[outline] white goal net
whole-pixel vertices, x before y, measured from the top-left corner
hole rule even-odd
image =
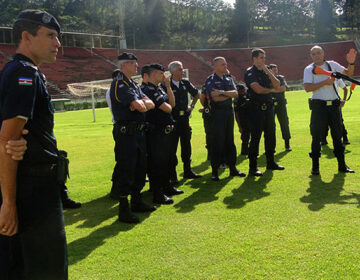
[[[104,99],[105,97],[106,92],[110,87],[113,80],[114,79],[108,79],[104,80],[98,80],[79,83],[72,83],[67,85],[67,88],[70,93],[75,96],[81,98],[87,98]],[[142,82],[142,80],[141,75],[137,75],[132,77],[132,79],[136,81],[140,86]],[[187,79],[189,78],[189,71],[188,69],[184,69],[184,78]],[[166,75],[170,75],[169,71],[165,72]]]
[[[67,85],[67,89],[73,96],[78,98],[85,99],[91,98],[92,102],[93,119],[94,123],[96,121],[95,108],[95,104],[96,100],[104,100],[106,95],[106,91],[110,88],[113,79],[107,79],[105,80],[98,80],[86,82],[78,83],[72,83]],[[136,81],[140,86],[142,82],[141,75],[136,75],[131,78]],[[187,79],[189,78],[189,70],[184,68],[184,78]],[[170,76],[170,72],[166,71],[165,74]]]

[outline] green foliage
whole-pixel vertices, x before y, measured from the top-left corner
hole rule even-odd
[[[34,8],[45,9],[58,18],[64,31],[80,31],[113,35],[119,35],[120,26],[119,13],[119,3],[122,3],[124,18],[124,29],[128,48],[179,49],[197,48],[246,47],[249,39],[251,46],[267,41],[257,39],[265,30],[273,39],[268,45],[303,43],[313,42],[315,36],[317,41],[329,41],[338,38],[346,38],[346,32],[339,33],[335,27],[360,28],[360,2],[353,0],[243,0],[238,0],[233,8],[222,0],[120,0],[75,0],[25,0],[21,1],[9,0],[0,0],[0,24],[11,25],[19,11],[26,8]],[[64,45],[91,47],[91,40],[77,36],[76,42],[72,35],[65,35],[62,41]],[[109,39],[103,39],[101,46],[118,48],[118,41]],[[6,44],[10,42],[10,35],[3,30],[0,36]],[[95,45],[100,47],[100,41],[95,37]]]
[[[64,107],[65,111],[69,111],[80,110],[88,109],[92,108],[92,103],[87,101],[83,101],[85,102],[70,102],[64,103]],[[95,108],[103,108],[108,107],[106,100],[102,100],[104,101],[96,101],[95,104]]]

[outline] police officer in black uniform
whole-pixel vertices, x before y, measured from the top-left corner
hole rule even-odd
[[[17,49],[13,60],[6,64],[0,76],[0,179],[1,185],[0,206],[0,279],[68,279],[66,240],[60,195],[60,189],[66,175],[60,167],[59,153],[53,131],[54,119],[53,115],[54,111],[46,86],[45,77],[38,68],[44,62],[50,63],[55,62],[58,49],[60,45],[58,38],[60,31],[60,25],[54,17],[46,12],[38,10],[25,10],[20,13],[13,26],[13,34]],[[23,127],[30,132],[23,137],[27,140],[27,150],[22,161],[18,162],[13,160],[6,152],[5,143],[10,139],[20,139]]]
[[[324,61],[324,50],[319,46],[313,46],[310,51],[310,55],[313,62],[304,69],[304,86],[306,92],[312,92],[312,97],[309,101],[311,112],[311,120],[310,127],[312,138],[311,151],[309,155],[312,159],[312,168],[311,173],[314,175],[319,175],[319,159],[321,155],[321,147],[320,142],[328,126],[330,126],[334,147],[334,154],[338,161],[338,171],[346,173],[354,173],[354,170],[350,169],[345,163],[344,147],[341,141],[342,133],[342,124],[340,104],[346,102],[340,99],[337,90],[332,79],[325,75],[318,75],[314,73],[315,67],[328,71],[344,73],[346,75],[352,76],[354,72],[354,64],[357,52],[351,49],[346,58],[349,65],[347,69],[335,61]]]
[[[211,131],[212,135],[211,144],[211,155],[212,177],[212,181],[219,181],[218,170],[221,163],[223,163],[223,158],[225,155],[230,171],[230,176],[237,176],[244,177],[246,173],[239,172],[236,168],[236,148],[234,142],[234,113],[232,103],[232,99],[238,96],[236,87],[230,75],[228,75],[227,64],[224,57],[216,57],[213,61],[214,73],[205,81],[206,94],[210,96],[211,116]]]
[[[172,204],[174,201],[169,196],[180,194],[184,192],[170,185],[170,168],[171,154],[174,125],[174,121],[171,112],[175,105],[175,98],[170,85],[170,77],[165,78],[164,74],[165,70],[163,66],[159,64],[150,64],[149,80],[147,86],[145,89],[145,94],[155,103],[155,109],[147,113],[146,119],[150,124],[150,128],[148,134],[148,155],[149,169],[148,173],[149,177],[150,185],[154,194],[153,198],[153,202],[159,204]],[[165,82],[167,94],[163,89],[159,83]]]
[[[284,76],[278,74],[278,68],[276,64],[269,64],[269,68],[280,82],[280,88],[279,86],[280,91],[272,94],[274,101],[274,112],[278,119],[280,125],[282,136],[285,142],[285,147],[286,151],[292,151],[290,144],[290,140],[291,136],[289,126],[289,120],[287,112],[287,101],[285,97],[285,92],[288,87],[287,83]]]
[[[246,114],[247,116],[247,109],[249,105],[249,99],[247,93],[247,89],[245,85],[243,84],[239,84],[237,85],[238,97],[234,99],[234,104],[235,118],[238,125],[239,131],[241,134],[241,139],[242,143],[241,148],[241,155],[248,155],[249,148],[250,132],[247,123]]]
[[[261,49],[257,48],[252,50],[252,59],[254,65],[246,70],[245,75],[245,80],[248,90],[250,100],[250,104],[247,117],[251,136],[248,158],[249,156],[249,174],[255,176],[261,176],[262,174],[257,168],[257,159],[259,152],[259,145],[262,132],[264,131],[265,145],[265,151],[267,162],[267,169],[274,170],[282,170],[285,168],[274,162],[275,140],[275,122],[273,101],[271,93],[277,92],[280,85],[279,81],[267,67],[265,64],[265,51]]]
[[[189,123],[189,117],[199,98],[199,93],[196,87],[192,85],[189,81],[183,78],[183,64],[179,61],[172,61],[168,67],[171,74],[171,82],[170,84],[175,97],[175,106],[172,111],[172,115],[175,121],[175,127],[173,135],[171,166],[171,182],[177,183],[176,167],[178,163],[177,154],[176,156],[179,139],[181,144],[181,157],[183,162],[184,178],[190,179],[202,177],[191,170],[191,141],[192,129]],[[189,93],[193,99],[189,107]],[[166,88],[164,85],[163,88],[166,92]]]
[[[116,163],[113,174],[113,188],[110,193],[119,197],[119,221],[130,223],[136,223],[140,220],[131,212],[150,212],[156,209],[154,206],[149,206],[142,201],[141,195],[141,191],[145,184],[146,166],[146,138],[145,131],[147,127],[145,123],[145,112],[154,108],[154,103],[143,93],[138,85],[130,78],[137,73],[138,64],[136,56],[130,53],[123,53],[118,57],[119,63],[120,73],[112,82],[110,94],[113,114],[115,122],[113,130],[113,135],[115,142],[115,157]],[[131,195],[131,209],[130,211],[128,200],[128,195]]]

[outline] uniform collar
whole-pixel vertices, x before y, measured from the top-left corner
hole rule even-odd
[[[156,88],[159,86],[152,84],[154,83],[148,82],[149,83],[146,85],[150,86],[154,86],[152,87]]]
[[[120,77],[121,75],[122,79],[129,83],[133,82],[132,81],[132,79],[128,79],[124,73],[122,72],[120,72],[119,75]]]
[[[32,64],[33,64],[33,66],[37,67],[33,61],[31,59],[24,55],[19,53],[16,53],[13,58],[13,59],[18,60],[26,61]]]
[[[254,64],[253,66],[253,70],[254,69],[257,71],[265,73],[266,72],[262,69],[257,68]]]
[[[217,73],[214,73],[214,77],[219,79],[224,80],[225,76],[224,74],[222,77],[221,77],[216,74]]]

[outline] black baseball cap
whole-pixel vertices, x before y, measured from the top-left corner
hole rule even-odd
[[[122,54],[118,56],[118,60],[137,60],[137,58],[134,54],[125,52],[122,53]]]
[[[44,26],[48,28],[56,30],[59,35],[61,32],[60,25],[56,18],[49,13],[45,11],[39,10],[30,9],[26,9],[26,10],[21,11],[16,20],[14,24],[14,25],[19,22],[28,22]]]
[[[150,64],[149,67],[150,69],[154,69],[159,70],[165,72],[165,68],[160,64],[154,63],[152,64]]]
[[[141,70],[141,75],[142,77],[145,73],[148,74],[149,74],[150,67],[151,66],[147,64],[143,66]]]

